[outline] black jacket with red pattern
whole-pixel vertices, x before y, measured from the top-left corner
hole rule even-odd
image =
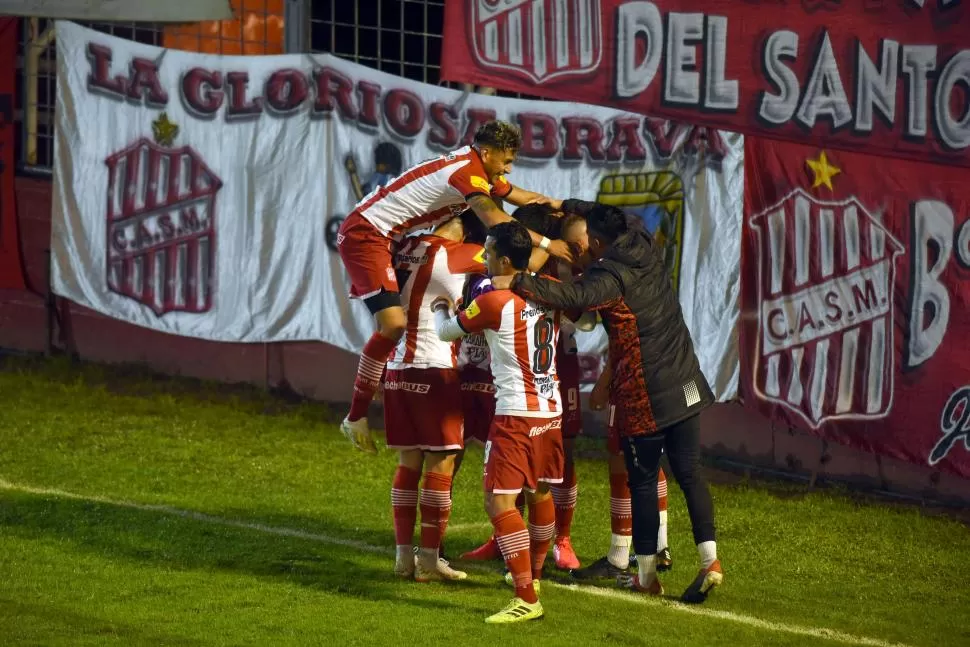
[[[663,252],[655,244],[653,237],[642,228],[620,235],[603,257],[587,268],[575,283],[564,283],[519,273],[512,283],[512,289],[525,298],[563,310],[578,309],[599,311],[609,336],[609,348],[613,374],[610,390],[610,400],[615,406],[614,425],[621,436],[653,433],[695,415],[714,402],[714,396],[699,366],[689,331],[663,261]]]

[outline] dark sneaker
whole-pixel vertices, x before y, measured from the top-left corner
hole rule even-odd
[[[599,579],[615,579],[624,574],[627,573],[627,569],[622,569],[615,566],[604,556],[585,568],[575,569],[570,572],[575,579],[585,581]]]

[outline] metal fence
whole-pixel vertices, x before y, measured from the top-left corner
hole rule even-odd
[[[16,154],[22,168],[33,170],[49,171],[53,161],[54,110],[56,93],[56,44],[54,40],[54,22],[46,19],[24,19],[20,39],[18,65],[20,71],[16,102],[20,109],[15,112],[15,121],[19,122],[21,133]],[[123,38],[148,44],[162,45],[162,31],[159,25],[140,23],[82,23],[91,28]]]
[[[344,0],[315,0],[311,3],[309,19],[309,48],[311,52],[327,52],[382,71],[414,80],[433,84],[454,85],[440,82],[440,66],[444,17],[444,0],[359,0],[355,3]]]
[[[440,80],[440,62],[442,56],[445,0],[286,0],[283,42],[287,51],[326,52],[388,73],[423,82],[449,87],[458,85]],[[53,21],[42,19],[24,19],[20,47],[16,118],[22,133],[16,152],[20,170],[49,173],[53,162],[53,136],[56,87],[56,47]],[[158,46],[171,46],[215,53],[247,53],[255,51],[279,51],[278,37],[272,43],[268,28],[250,35],[244,27],[215,23],[176,26],[153,23],[81,23],[91,28],[127,39]],[[279,0],[234,0],[234,6],[256,16],[275,17],[282,13]],[[494,93],[490,88],[478,88],[479,92]]]

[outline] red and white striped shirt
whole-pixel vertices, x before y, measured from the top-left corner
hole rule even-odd
[[[407,329],[388,361],[388,368],[395,370],[410,368],[457,368],[457,356],[455,344],[439,340],[431,307],[431,302],[440,297],[447,297],[454,302],[460,297],[466,274],[485,271],[483,260],[484,249],[480,245],[464,244],[430,234],[408,239],[396,255],[394,265],[401,290],[401,298],[407,314]]]
[[[398,240],[410,232],[435,226],[467,208],[467,198],[475,194],[483,194],[502,199],[511,192],[512,187],[501,175],[494,185],[489,182],[478,152],[467,146],[448,154],[416,165],[372,192],[356,205],[355,210],[385,236]]]
[[[562,415],[562,405],[556,366],[556,350],[560,327],[560,313],[548,307],[524,300],[510,290],[495,290],[477,297],[458,317],[458,323],[464,331],[470,334],[484,332],[491,355],[491,368],[496,389],[496,414],[532,417],[554,417]]]

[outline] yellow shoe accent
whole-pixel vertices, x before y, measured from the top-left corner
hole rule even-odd
[[[489,624],[506,624],[541,619],[544,615],[543,607],[539,601],[534,604],[528,603],[517,597],[512,599],[508,605],[501,611],[486,618],[485,622]]]

